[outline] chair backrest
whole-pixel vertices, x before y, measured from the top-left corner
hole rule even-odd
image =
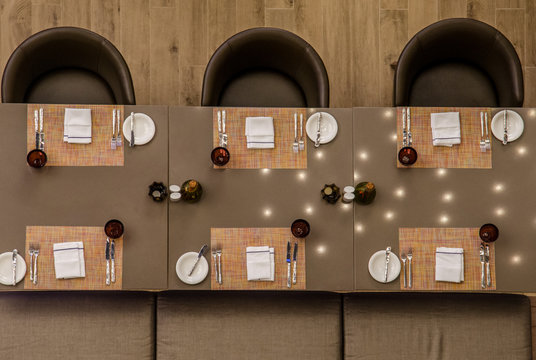
[[[275,28],[252,28],[239,33],[226,40],[214,53],[207,66],[204,77],[201,106],[268,106],[291,107],[296,106],[319,107],[329,107],[329,82],[325,66],[317,53],[305,40],[290,32]]]
[[[523,105],[524,93],[522,69],[519,58],[513,46],[506,37],[495,28],[477,20],[461,18],[454,18],[437,22],[423,29],[412,38],[403,50],[398,60],[394,85],[394,106],[414,105],[419,106],[487,106],[514,107]]]
[[[135,104],[135,98],[132,80],[127,64],[122,56],[112,43],[101,36],[88,30],[74,27],[59,27],[44,30],[31,36],[17,47],[7,62],[2,79],[2,101],[8,103],[34,102],[53,103],[94,103]]]

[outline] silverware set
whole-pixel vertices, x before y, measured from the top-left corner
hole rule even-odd
[[[491,145],[489,132],[488,121],[488,116],[487,112],[480,112],[481,135],[480,142],[480,149],[483,153],[484,152],[491,149]]]
[[[412,252],[412,248],[410,248],[407,254],[404,252],[401,253],[401,257],[403,264],[403,278],[404,288],[408,288],[406,287],[412,288],[412,259],[413,257]],[[408,277],[406,277],[406,261],[408,264]]]
[[[411,118],[410,107],[406,107],[408,108],[403,108],[402,122],[403,124],[403,146],[412,146],[412,141],[411,122]]]
[[[216,280],[220,286],[222,283],[222,274],[221,259],[222,253],[221,249],[214,249],[213,247],[212,251],[212,255],[214,267],[215,272]]]
[[[299,243],[295,242],[293,251],[292,260],[291,259],[291,244],[289,240],[287,243],[287,288],[291,288],[292,284],[296,285],[297,279],[297,260],[298,244]],[[291,273],[291,268],[293,264],[292,276]]]
[[[218,126],[218,133],[219,145],[220,147],[224,147],[226,148],[228,144],[228,136],[226,132],[226,112],[227,111],[223,110],[217,112]]]
[[[479,251],[480,255],[481,269],[481,286],[483,290],[487,287],[491,287],[491,283],[490,260],[490,249],[489,245],[482,242],[480,246],[480,250]]]
[[[39,150],[44,151],[44,144],[45,146],[44,137],[43,125],[44,117],[44,113],[43,108],[38,109],[40,110],[34,110],[34,116],[35,138],[35,148]]]
[[[317,122],[317,130],[315,142],[314,146],[317,148],[320,146],[321,128],[322,112],[319,112],[319,116]]]
[[[33,244],[31,244],[29,249],[30,261],[30,279],[35,286],[36,286],[38,277],[37,278],[38,270],[37,272],[38,266],[39,245]]]
[[[111,283],[116,283],[115,266],[115,239],[110,240],[107,236],[105,252],[106,264],[106,285],[110,287]]]
[[[503,126],[504,130],[503,141],[502,140],[503,145],[507,145],[508,141],[508,111],[509,110],[505,109],[503,115]]]
[[[118,147],[122,147],[121,125],[121,110],[119,109],[113,109],[112,116],[113,117],[112,122],[113,128],[112,130],[111,149],[114,150]]]
[[[305,150],[305,143],[303,133],[303,114],[300,114],[300,135],[298,138],[298,127],[297,122],[298,124],[298,118],[297,113],[294,113],[294,137],[293,148],[293,152],[297,153],[301,151]]]

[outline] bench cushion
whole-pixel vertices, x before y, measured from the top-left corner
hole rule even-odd
[[[252,292],[166,292],[158,294],[157,309],[157,359],[279,359],[287,358],[298,359],[340,359],[342,349],[341,336],[341,299],[339,295],[326,293]]]
[[[154,294],[138,292],[27,292],[8,293],[0,293],[0,348],[0,359],[111,359],[154,359]]]
[[[373,294],[360,293],[344,295],[344,323],[345,359],[517,359],[531,359],[531,311],[529,299],[525,296],[504,294],[451,294],[439,293],[427,294],[411,293]]]

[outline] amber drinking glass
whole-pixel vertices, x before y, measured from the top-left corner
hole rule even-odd
[[[408,146],[401,148],[398,154],[398,159],[401,164],[405,166],[409,166],[414,164],[417,160],[417,153],[415,149],[411,147]]]
[[[297,219],[292,223],[291,228],[291,232],[295,237],[300,238],[304,238],[309,235],[310,231],[310,226],[308,222],[306,220],[302,219]]]
[[[482,241],[487,242],[492,242],[496,241],[499,235],[499,229],[493,224],[490,223],[482,225],[479,231],[479,235]]]
[[[27,162],[31,167],[36,168],[42,168],[47,162],[47,156],[45,152],[41,150],[37,149],[34,149],[27,154]]]
[[[222,147],[217,147],[212,150],[211,155],[211,160],[215,166],[223,166],[227,164],[229,162],[230,158],[230,153],[226,148]]]
[[[122,222],[116,219],[113,219],[108,221],[105,225],[104,229],[105,233],[109,238],[113,239],[117,239],[121,237],[123,235],[124,231],[124,226]]]

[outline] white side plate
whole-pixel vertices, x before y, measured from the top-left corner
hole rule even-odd
[[[176,273],[180,280],[187,284],[193,285],[202,282],[207,276],[209,267],[206,259],[203,255],[199,260],[199,262],[191,276],[188,275],[198,256],[198,252],[189,252],[182,255],[178,260],[176,264]]]
[[[330,114],[322,111],[322,117],[320,129],[320,144],[324,144],[328,143],[334,139],[337,134],[338,130],[338,125],[336,119]],[[308,119],[306,123],[306,132],[309,138],[315,143],[317,133],[318,121],[320,111],[311,115]]]
[[[507,111],[507,120],[508,124],[507,127],[508,139],[508,143],[517,140],[522,134],[524,130],[524,122],[521,116],[516,112],[512,110],[507,110],[503,110],[495,114],[491,122],[491,129],[493,134],[498,140],[503,141],[504,133],[504,115],[505,111]]]
[[[370,259],[368,265],[368,269],[371,276],[377,281],[382,283],[386,283],[385,278],[385,270],[386,250],[380,250],[373,254]],[[396,255],[391,251],[388,271],[388,275],[387,282],[391,282],[395,280],[399,275],[401,270],[401,265],[400,261]]]
[[[12,285],[12,252],[5,252],[0,255],[0,283],[4,285]],[[18,253],[17,257],[16,278],[17,283],[21,281],[24,277],[26,272],[26,264],[24,259]]]
[[[152,140],[155,134],[155,124],[153,120],[147,115],[142,113],[135,113],[134,131],[135,141],[135,145],[142,145],[146,144]],[[130,128],[131,116],[129,115],[123,123],[122,135],[124,136],[126,140],[130,142],[131,133]]]

